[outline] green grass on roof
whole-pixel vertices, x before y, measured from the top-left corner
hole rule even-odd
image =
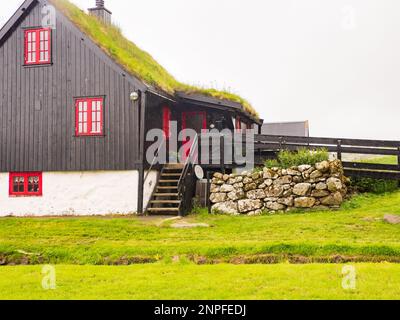
[[[67,0],[50,0],[57,8],[86,34],[100,47],[110,56],[129,72],[148,84],[163,90],[171,94],[180,91],[190,94],[197,93],[216,98],[241,103],[245,110],[252,115],[258,117],[257,113],[252,107],[249,102],[237,95],[226,91],[222,91],[214,89],[201,88],[184,84],[178,81],[149,54],[124,37],[120,29],[113,25],[106,25],[96,18],[88,15],[79,8]]]

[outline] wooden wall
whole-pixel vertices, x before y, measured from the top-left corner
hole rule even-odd
[[[0,46],[0,172],[19,171],[64,171],[87,170],[128,170],[136,168],[138,139],[139,135],[137,122],[139,105],[130,101],[129,96],[131,91],[145,88],[141,83],[127,74],[62,15],[58,13],[56,29],[52,31],[52,66],[24,67],[24,28],[41,26],[41,6],[38,2],[34,7],[27,11],[26,16],[21,23]],[[105,137],[75,137],[75,109],[74,97],[105,96],[104,111],[104,125]]]

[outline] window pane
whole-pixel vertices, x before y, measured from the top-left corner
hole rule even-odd
[[[24,191],[24,177],[14,177],[13,180],[13,192],[19,193],[23,193]]]
[[[29,43],[32,39],[32,33],[30,32],[27,33],[28,37],[28,41]]]
[[[28,192],[37,193],[39,190],[39,177],[37,176],[32,176],[28,178]]]

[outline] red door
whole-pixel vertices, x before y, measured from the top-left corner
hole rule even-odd
[[[186,129],[191,129],[197,132],[197,133],[201,133],[202,131],[207,129],[207,115],[205,111],[198,111],[194,112],[183,112],[182,115],[182,128],[183,132]],[[184,151],[183,160],[186,160],[190,152],[191,148],[191,143],[190,138],[186,138],[188,139],[183,143],[184,147]]]

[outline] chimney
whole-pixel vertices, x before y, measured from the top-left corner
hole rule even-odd
[[[90,15],[95,16],[102,21],[107,24],[111,24],[111,20],[112,12],[105,8],[104,4],[104,0],[96,0],[96,6],[97,7],[88,9]]]

